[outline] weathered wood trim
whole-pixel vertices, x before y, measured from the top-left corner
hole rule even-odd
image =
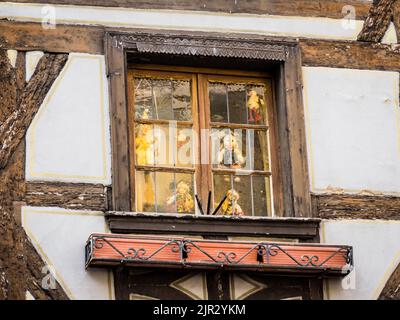
[[[44,29],[40,23],[7,21],[3,20],[0,23],[0,47],[7,49],[13,49],[21,51],[30,51],[39,50],[49,52],[58,53],[79,52],[83,53],[104,54],[103,38],[104,34],[104,27],[96,26],[81,26],[57,24],[56,29]]]
[[[110,28],[87,26],[57,25],[57,28],[53,30],[46,30],[38,23],[31,23],[4,21],[0,21],[0,47],[7,49],[14,49],[24,51],[38,50],[55,53],[74,52],[78,52],[94,54],[104,54],[103,38],[105,30],[114,30]],[[302,64],[305,66],[316,66],[363,69],[395,71],[400,71],[400,46],[393,46],[376,43],[371,43],[352,41],[318,40],[301,38],[300,45],[302,53]],[[397,17],[397,26],[398,37],[400,40],[400,7],[398,4],[398,14],[394,16],[396,22]]]
[[[303,241],[317,242],[319,238],[319,219],[300,219],[280,218],[276,219],[266,218],[257,219],[247,218],[235,218],[219,216],[183,215],[180,216],[170,215],[137,213],[107,212],[106,219],[112,232],[117,233],[126,233],[177,234],[209,236],[217,237],[242,236],[290,238],[300,239]]]
[[[26,279],[26,284],[27,288],[36,300],[69,300],[69,298],[60,284],[55,278],[54,280],[55,284],[55,288],[49,290],[45,290],[42,286],[41,280],[48,274],[50,270],[42,269],[47,266],[38,253],[26,234],[24,243],[25,249],[25,258],[27,262],[28,275]],[[46,271],[46,273],[42,273],[42,271]]]
[[[273,163],[276,173],[273,178],[276,177],[281,181],[280,190],[274,187],[274,192],[278,193],[279,199],[278,204],[282,204],[282,212],[277,211],[277,207],[275,203],[275,212],[276,216],[281,216],[294,217],[294,212],[292,182],[292,178],[290,174],[284,174],[290,172],[291,172],[290,149],[288,134],[289,131],[288,126],[288,121],[286,107],[285,77],[283,64],[281,64],[278,69],[275,84],[275,102],[276,100],[275,117],[276,121],[275,132],[271,132],[277,137],[275,141],[279,142],[275,145],[279,161],[275,161],[275,164]]]
[[[334,194],[312,194],[312,199],[314,215],[324,219],[375,219],[400,220],[400,197],[391,196],[371,195]]]
[[[397,42],[400,43],[400,1],[398,0],[395,2],[393,10],[393,21],[396,31],[397,38]]]
[[[364,69],[375,70],[400,71],[400,46],[393,46],[376,43],[372,43],[348,41],[310,40],[312,39],[301,39],[300,44],[302,52],[303,66],[335,67],[342,68]]]
[[[390,277],[380,295],[378,299],[381,300],[400,300],[400,264],[399,264]]]
[[[126,89],[127,91],[126,80],[127,75],[126,62],[126,53],[123,47],[119,45],[114,37],[107,33],[104,40],[105,44],[107,73],[109,81],[111,120],[112,172],[112,200],[113,210],[126,211],[130,211],[131,200],[129,168],[129,150],[128,127],[127,100]]]
[[[14,104],[13,112],[0,124],[0,168],[4,168],[7,164],[10,158],[23,138],[34,116],[38,110],[45,97],[67,60],[68,55],[64,54],[45,54],[40,60],[36,69],[31,79],[26,86],[22,93],[20,100],[16,98],[7,100],[7,103]],[[2,63],[9,64],[7,56],[2,54]],[[10,72],[15,72],[13,68]]]
[[[345,6],[352,6],[357,19],[365,19],[368,13],[371,4],[367,2],[358,0],[297,0],[293,1],[281,0],[249,0],[243,1],[221,0],[204,0],[200,2],[184,0],[116,0],[112,1],[104,0],[15,0],[12,2],[23,3],[34,3],[59,4],[111,7],[120,7],[142,9],[188,10],[217,12],[234,13],[268,14],[273,15],[298,16],[316,17],[343,18],[347,13]]]
[[[290,169],[293,198],[291,199],[294,207],[294,216],[299,217],[308,217],[312,215],[310,194],[309,189],[309,182],[306,141],[304,113],[302,91],[301,60],[300,49],[297,47],[290,47],[288,53],[288,57],[284,65],[284,76],[286,99],[286,105],[287,121],[289,144]]]
[[[28,205],[34,206],[57,207],[67,208],[65,209],[104,211],[108,210],[107,197],[107,188],[99,184],[66,183],[34,182],[28,182],[26,185],[26,191],[25,200]]]
[[[28,289],[35,299],[47,300],[50,299],[68,299],[68,297],[56,279],[55,281],[55,289],[47,290],[42,287],[41,281],[47,275],[42,272],[46,264],[34,248],[24,230],[21,224],[21,207],[27,203],[24,202],[26,185],[24,176],[25,148],[25,141],[22,140],[5,168],[0,169],[0,239],[1,278],[0,283],[0,300],[21,300],[25,299],[25,293]]]
[[[15,102],[17,97],[16,73],[12,66],[9,62],[6,50],[0,50],[0,72],[1,76],[0,81],[0,123],[3,123],[14,110],[16,106]]]
[[[362,30],[358,36],[358,41],[376,42],[380,42],[384,36],[388,28],[393,16],[393,9],[394,3],[398,0],[376,0],[373,4],[366,19]]]

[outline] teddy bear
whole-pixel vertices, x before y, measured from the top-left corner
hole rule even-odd
[[[246,162],[241,152],[237,139],[237,135],[232,132],[229,129],[229,133],[223,130],[220,134],[220,141],[222,140],[218,154],[217,160],[219,165],[224,167],[228,166],[235,169],[240,168]]]
[[[259,123],[258,122],[263,119],[262,118],[261,112],[265,104],[263,98],[260,98],[256,91],[253,89],[254,90],[250,90],[248,94],[249,98],[248,99],[247,104],[249,111],[249,122]]]
[[[170,197],[169,197],[167,201],[167,205],[170,209],[176,202],[176,211],[179,213],[189,213],[193,211],[194,207],[194,201],[192,196],[190,193],[190,187],[185,181],[181,181],[177,184],[176,189],[176,193]],[[174,211],[172,210],[167,210],[170,211]]]
[[[239,198],[240,198],[239,194],[236,190],[232,189],[231,189],[227,191],[226,196],[227,197],[221,207],[222,215],[236,216],[240,216],[244,215],[244,213],[241,207],[238,202]]]

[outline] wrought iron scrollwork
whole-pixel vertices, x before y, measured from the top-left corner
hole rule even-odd
[[[237,256],[236,253],[232,252],[230,252],[226,253],[221,251],[217,253],[217,258],[220,259],[218,262],[223,263],[228,263],[232,264],[237,262],[235,260]]]
[[[137,259],[144,260],[146,259],[145,254],[146,254],[146,250],[143,248],[136,249],[134,248],[129,248],[127,251],[127,259]]]

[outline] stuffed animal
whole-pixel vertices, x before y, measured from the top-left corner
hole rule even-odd
[[[223,204],[222,203],[221,210],[223,215],[236,216],[240,216],[244,215],[244,213],[242,209],[238,203],[239,198],[240,198],[239,194],[236,190],[232,189],[231,189],[227,191],[226,195],[227,197]]]
[[[190,187],[185,181],[181,181],[177,184],[176,189],[176,193],[170,197],[167,201],[167,205],[170,206],[175,204],[176,201],[176,211],[179,213],[189,213],[193,211],[194,207],[194,203],[193,198],[190,193]],[[170,211],[172,210],[167,210]]]
[[[218,164],[224,167],[228,166],[232,168],[239,168],[246,162],[241,152],[237,139],[237,135],[233,133],[230,129],[228,134],[225,130],[220,133],[220,141],[222,140],[218,154]]]
[[[138,130],[135,139],[136,163],[136,164],[141,166],[145,165],[154,164],[154,152],[153,148],[155,140],[153,136],[152,127],[151,125],[143,124],[139,124],[137,130]]]
[[[249,97],[247,103],[247,104],[249,111],[249,122],[259,123],[258,122],[263,119],[262,118],[261,112],[265,105],[263,98],[259,97],[259,96],[255,90],[250,90],[248,95]]]

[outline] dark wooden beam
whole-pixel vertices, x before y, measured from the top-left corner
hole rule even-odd
[[[129,150],[128,125],[126,85],[126,53],[123,48],[119,46],[113,37],[109,33],[105,34],[106,59],[107,73],[109,84],[109,89],[111,116],[112,173],[113,178],[112,191],[112,209],[120,211],[131,211],[131,198],[129,168]]]
[[[55,30],[44,30],[39,23],[26,23],[20,22],[0,21],[0,46],[5,49],[13,49],[25,51],[38,50],[57,53],[64,52],[79,52],[95,54],[104,54],[103,41],[105,27],[57,25]],[[302,66],[318,66],[352,68],[377,70],[400,71],[400,47],[395,47],[378,43],[371,43],[352,41],[318,40],[301,38],[300,45],[302,53]],[[400,13],[396,18],[400,20]],[[396,29],[399,33],[400,26]]]
[[[176,234],[210,236],[235,236],[258,237],[285,238],[292,238],[299,239],[303,241],[313,241],[317,242],[319,238],[319,219],[280,219],[262,218],[258,219],[244,218],[238,218],[211,216],[187,215],[178,216],[137,213],[122,213],[110,212],[105,215],[110,228],[113,233],[166,234]]]
[[[294,216],[299,217],[308,217],[312,216],[311,203],[309,188],[309,178],[308,171],[307,154],[304,113],[302,91],[303,87],[302,82],[301,68],[302,64],[300,50],[298,46],[288,48],[288,57],[284,65],[284,92],[286,95],[286,109],[289,144],[289,155],[292,190],[292,200],[294,207]]]
[[[313,194],[312,196],[313,210],[316,216],[326,219],[336,219],[340,218],[351,219],[377,219],[400,220],[400,197],[388,196],[338,194]]]
[[[21,51],[28,51],[39,50],[48,52],[59,53],[77,52],[97,54],[101,54],[104,52],[103,43],[104,28],[100,27],[65,25],[57,24],[56,29],[44,29],[40,23],[24,22],[19,22],[2,20],[0,23],[0,47],[7,49],[13,49]]]
[[[362,30],[358,36],[358,41],[376,42],[380,42],[384,36],[388,28],[393,16],[394,4],[399,0],[375,0],[372,6],[366,19]]]
[[[398,0],[397,1],[394,5],[393,12],[393,22],[395,26],[397,37],[397,42],[400,43],[400,1]]]
[[[65,209],[104,211],[108,210],[107,192],[107,188],[102,185],[96,184],[68,183],[32,182],[26,183],[26,191],[25,200],[28,205],[35,206],[58,207],[67,208]]]
[[[378,70],[395,71],[400,71],[400,46],[395,47],[378,43],[372,43],[349,41],[337,41],[323,40],[301,39],[300,44],[303,59],[302,66],[330,67],[346,68],[361,69]]]
[[[67,60],[68,55],[64,54],[45,54],[40,60],[34,73],[22,92],[20,99],[12,96],[6,98],[6,102],[14,105],[13,110],[0,125],[0,168],[4,168],[21,141],[25,136],[27,130],[34,116],[38,110],[45,97]],[[2,64],[9,64],[7,56],[4,52],[0,56]],[[13,68],[8,70],[11,73],[16,71]],[[5,76],[11,76],[9,73]]]
[[[334,18],[343,18],[347,13],[346,6],[352,6],[357,19],[363,19],[367,16],[370,5],[368,2],[359,0],[297,0],[293,1],[281,0],[248,0],[244,1],[222,0],[203,0],[199,1],[177,0],[74,0],[15,0],[12,2],[23,3],[36,3],[78,5],[110,7],[119,7],[143,9],[189,10],[231,13],[240,13],[263,14],[295,16],[325,17]]]
[[[4,169],[0,169],[0,214],[1,218],[0,225],[0,254],[1,266],[0,295],[0,300],[24,300],[27,289],[32,294],[34,298],[39,300],[68,299],[68,297],[59,283],[55,280],[55,288],[50,290],[43,288],[42,281],[48,272],[42,273],[47,265],[40,256],[35,249],[21,224],[21,207],[27,204],[24,202],[26,185],[24,176],[25,168],[25,142],[23,139],[17,149]]]
[[[399,264],[387,282],[379,297],[379,300],[400,300],[400,264]]]

